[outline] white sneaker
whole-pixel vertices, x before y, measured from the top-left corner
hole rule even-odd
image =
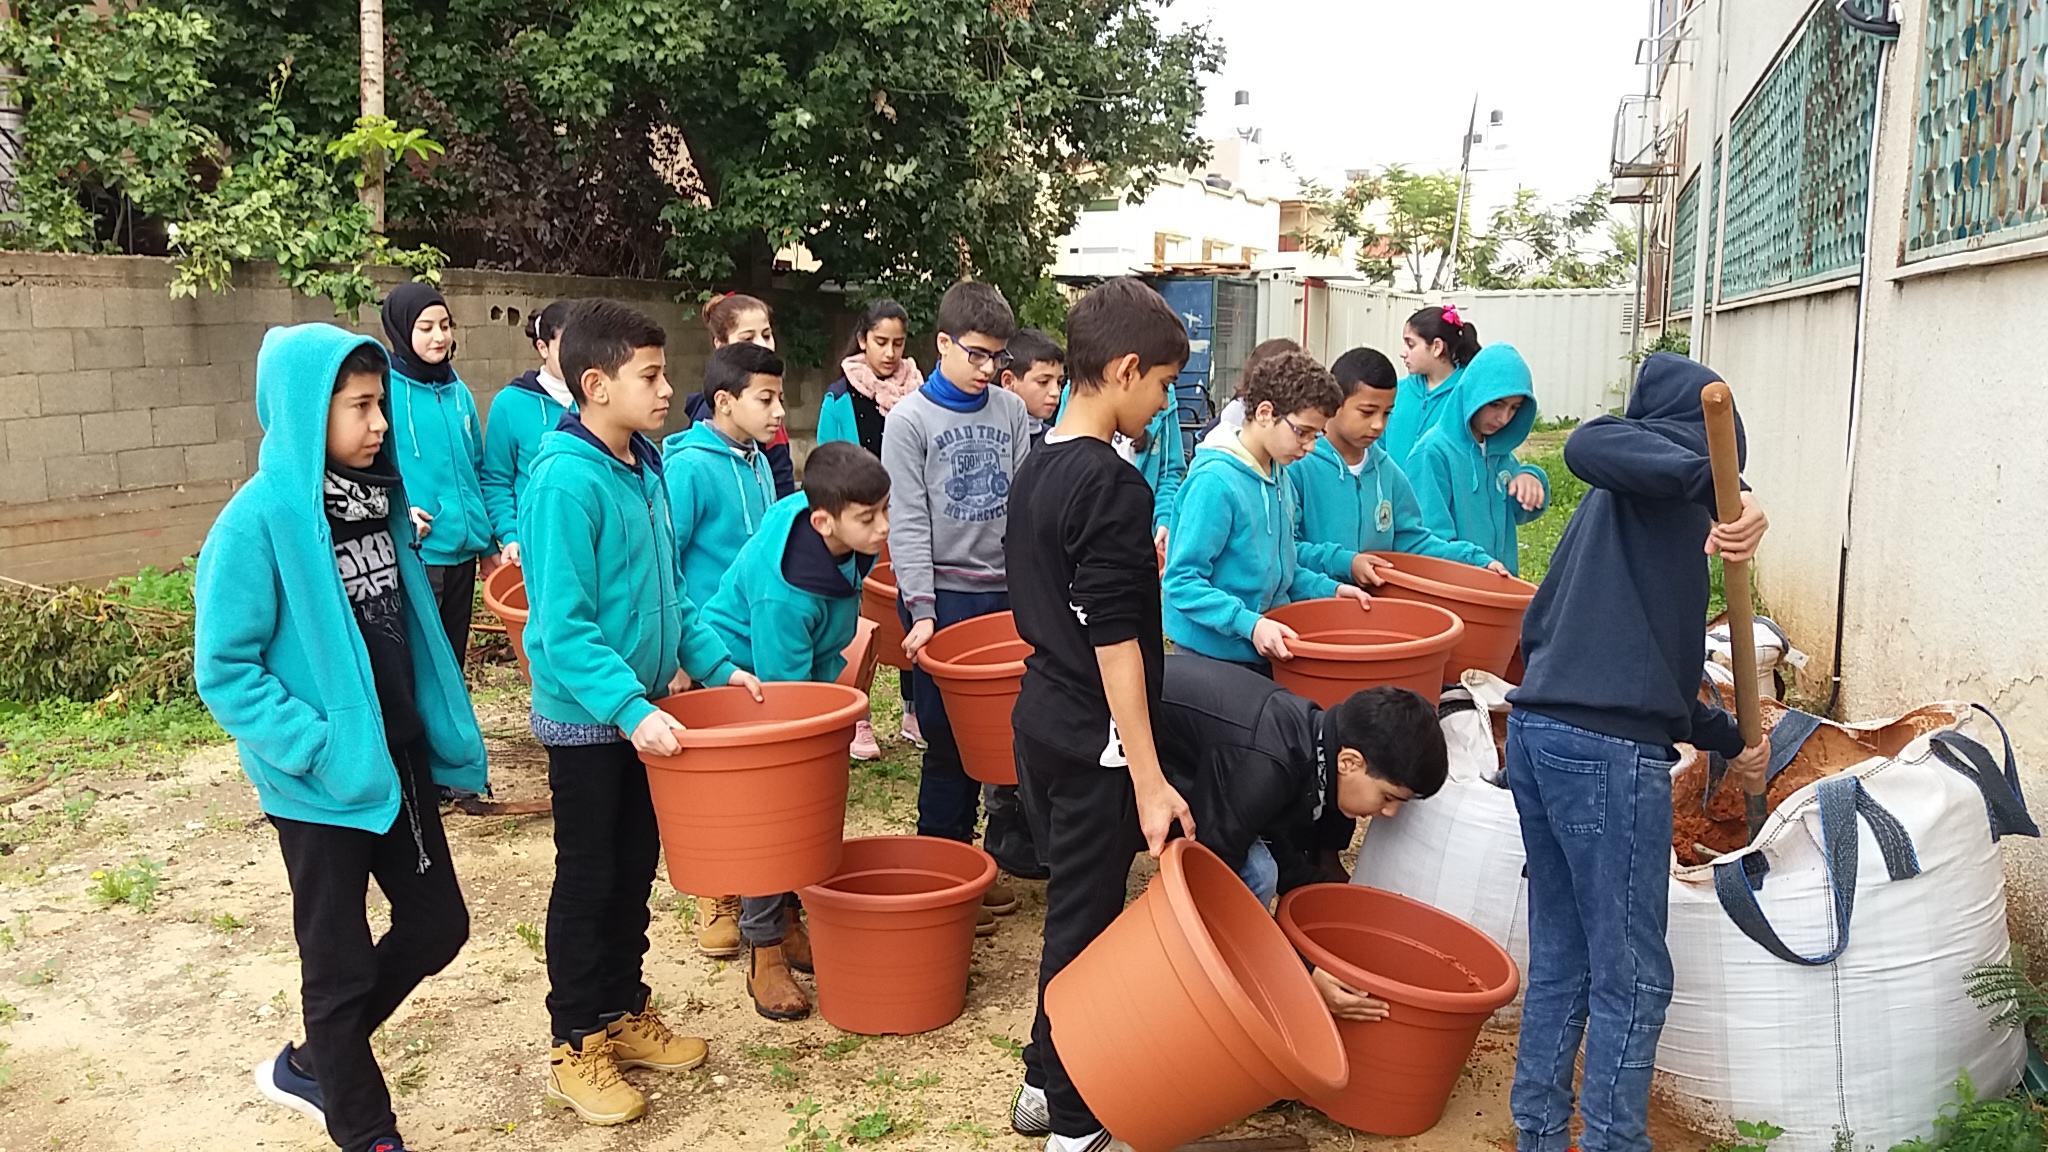
[[[1044,1152],[1135,1152],[1128,1144],[1114,1138],[1104,1130],[1098,1130],[1091,1135],[1078,1137],[1048,1136]]]
[[[1010,1121],[1013,1131],[1022,1136],[1028,1137],[1049,1136],[1053,1133],[1046,1093],[1027,1084],[1020,1084],[1013,1099]]]
[[[871,761],[877,759],[880,755],[878,743],[870,721],[866,719],[857,721],[855,734],[849,749],[852,759],[859,761]]]

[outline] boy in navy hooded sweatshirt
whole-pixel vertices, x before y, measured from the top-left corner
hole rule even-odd
[[[1564,446],[1566,464],[1590,486],[1556,550],[1552,566],[1525,619],[1522,641],[1527,670],[1510,718],[1505,761],[1528,855],[1530,962],[1511,1106],[1519,1131],[1518,1152],[1564,1152],[1570,1145],[1574,1064],[1585,1041],[1581,1106],[1586,1152],[1648,1152],[1647,1108],[1654,1058],[1672,987],[1672,966],[1665,938],[1672,814],[1670,775],[1679,741],[1731,758],[1729,787],[1762,786],[1768,745],[1745,748],[1733,717],[1698,701],[1710,583],[1707,554],[1747,561],[1769,525],[1747,491],[1738,520],[1714,524],[1715,494],[1699,393],[1717,374],[1684,356],[1659,352],[1645,361],[1623,418],[1599,417],[1575,431]]]
[[[301,963],[306,1045],[289,1045],[254,1070],[263,1095],[320,1121],[343,1152],[403,1152],[388,1092],[369,1038],[418,984],[450,963],[467,939],[468,918],[435,802],[436,784],[482,792],[487,783],[483,741],[406,514],[409,506],[392,452],[388,360],[375,341],[324,323],[269,330],[258,355],[256,405],[264,433],[257,472],[220,513],[200,553],[196,588],[195,681],[214,718],[236,739],[241,762],[275,828],[287,869]],[[373,944],[364,908],[372,875],[391,906],[391,928]]]

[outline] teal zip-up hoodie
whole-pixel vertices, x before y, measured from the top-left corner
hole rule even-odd
[[[1306,562],[1335,578],[1348,581],[1353,557],[1360,551],[1412,553],[1483,567],[1490,559],[1483,549],[1469,542],[1445,540],[1428,529],[1410,481],[1376,441],[1369,446],[1357,476],[1325,436],[1308,456],[1285,469],[1289,482],[1294,485],[1301,510],[1301,536],[1306,546]]]
[[[459,376],[443,384],[416,382],[394,369],[391,373],[392,430],[389,438],[410,500],[435,518],[421,545],[421,558],[429,565],[445,566],[464,563],[495,550],[492,522],[484,501],[480,480],[483,457],[483,435],[473,397]]]
[[[662,447],[662,464],[668,500],[673,513],[675,537],[685,594],[698,604],[709,602],[744,546],[760,528],[768,508],[776,502],[774,478],[765,451],[755,450],[750,464],[708,419],[666,438]]]
[[[235,739],[242,764],[267,815],[383,834],[400,814],[401,794],[367,648],[337,568],[323,497],[329,405],[340,364],[353,349],[376,342],[326,323],[269,329],[259,350],[255,407],[264,432],[256,473],[227,503],[207,535],[196,566],[194,670],[198,691],[218,722]],[[486,752],[461,673],[439,618],[425,569],[415,551],[403,489],[393,492],[389,528],[398,549],[408,647],[434,780],[451,788],[487,790]]]
[[[500,390],[490,405],[480,467],[480,487],[493,534],[499,546],[519,542],[517,523],[520,500],[531,474],[542,437],[555,428],[564,412],[575,410],[558,403],[539,382],[537,372],[529,372]]]
[[[758,533],[744,547],[704,611],[705,621],[721,636],[735,663],[765,682],[836,680],[845,666],[843,651],[854,639],[859,620],[861,571],[854,556],[835,561],[823,540],[809,524],[810,506],[804,493],[797,493],[771,506]]]
[[[1530,368],[1512,345],[1489,345],[1468,365],[1458,389],[1457,403],[1418,444],[1407,468],[1427,526],[1439,536],[1476,545],[1518,574],[1517,525],[1539,518],[1547,508],[1551,487],[1543,469],[1521,463],[1514,454],[1538,418]],[[1471,419],[1488,404],[1515,395],[1525,400],[1510,423],[1483,443],[1472,434]],[[1519,474],[1534,475],[1544,487],[1544,506],[1531,513],[1507,493],[1508,484]]]
[[[1450,418],[1456,406],[1452,400],[1467,369],[1458,368],[1433,390],[1422,375],[1412,374],[1399,379],[1395,406],[1378,443],[1395,463],[1411,473],[1410,458],[1422,439],[1439,421]]]
[[[633,438],[634,465],[619,460],[570,413],[543,441],[520,516],[523,570],[532,611],[525,639],[532,673],[532,709],[543,718],[565,724],[610,725],[627,735],[655,709],[652,700],[664,697],[679,666],[698,684],[724,685],[734,668],[724,647],[683,592],[659,455],[652,442],[637,434]]]
[[[1162,580],[1165,634],[1175,645],[1214,658],[1243,662],[1263,661],[1251,642],[1252,632],[1263,612],[1294,601],[1334,596],[1337,584],[1332,577],[1299,561],[1298,514],[1293,489],[1277,466],[1271,475],[1262,474],[1238,440],[1234,439],[1199,448],[1181,486],[1168,544],[1167,566]]]
[[[1154,514],[1152,520],[1154,532],[1171,522],[1188,466],[1184,456],[1176,404],[1170,403],[1147,426],[1147,450],[1135,454],[1132,462],[1154,492]],[[1052,423],[1056,423],[1063,415],[1071,390],[1063,392]]]

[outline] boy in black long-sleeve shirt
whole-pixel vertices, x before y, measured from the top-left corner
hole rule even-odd
[[[1162,685],[1163,642],[1150,487],[1109,443],[1115,433],[1137,438],[1161,409],[1190,351],[1182,321],[1156,293],[1135,278],[1117,278],[1093,291],[1070,312],[1068,361],[1073,390],[1064,416],[1025,460],[1012,487],[1006,544],[1011,606],[1021,636],[1033,645],[1013,718],[1017,767],[1025,810],[1049,873],[1037,1012],[1026,1056],[1026,1078],[1012,1102],[1012,1125],[1021,1135],[1048,1135],[1047,1152],[1098,1152],[1112,1144],[1060,1064],[1043,1006],[1043,989],[1123,910],[1127,875],[1136,850],[1161,853],[1174,821],[1191,837],[1196,830],[1187,805],[1162,772],[1152,730]]]
[[[1567,529],[1523,626],[1526,677],[1513,694],[1506,759],[1528,859],[1530,962],[1511,1107],[1519,1132],[1518,1152],[1562,1152],[1569,1147],[1574,1067],[1583,1037],[1582,1148],[1647,1149],[1648,1095],[1655,1054],[1673,982],[1665,936],[1672,817],[1670,775],[1680,741],[1732,758],[1732,783],[1762,785],[1767,744],[1745,748],[1733,717],[1697,701],[1710,583],[1706,552],[1747,561],[1768,524],[1746,491],[1740,519],[1713,525],[1715,493],[1699,394],[1717,375],[1687,358],[1661,352],[1646,359],[1623,418],[1601,417],[1579,428],[1565,444],[1566,465],[1591,487]]]

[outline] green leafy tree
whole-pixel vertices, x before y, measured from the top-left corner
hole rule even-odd
[[[1484,231],[1462,246],[1459,261],[1460,285],[1481,289],[1539,289],[1615,287],[1627,282],[1634,272],[1636,257],[1635,235],[1610,214],[1610,191],[1604,183],[1589,193],[1557,205],[1544,204],[1533,189],[1519,189],[1511,203],[1494,211]]]
[[[1427,292],[1442,288],[1450,266],[1450,248],[1459,217],[1459,182],[1456,173],[1416,173],[1397,163],[1355,178],[1339,192],[1317,181],[1304,181],[1302,191],[1317,225],[1295,237],[1310,251],[1327,256],[1342,255],[1353,243],[1357,244],[1356,269],[1372,283],[1393,284],[1397,271],[1405,271],[1412,285]]]

